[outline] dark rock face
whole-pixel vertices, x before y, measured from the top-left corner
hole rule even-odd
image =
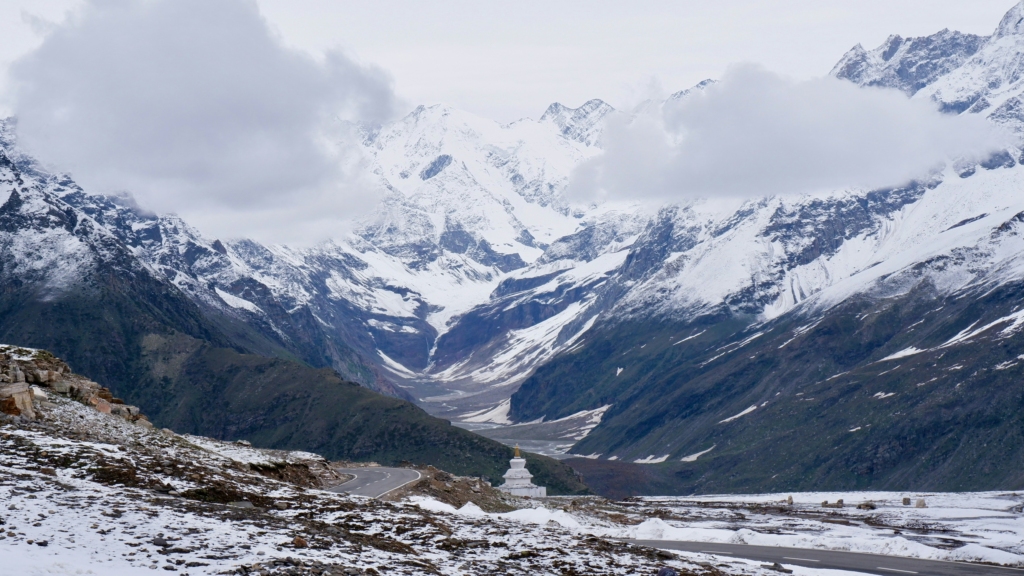
[[[551,243],[546,249],[541,259],[542,262],[551,262],[566,259],[587,262],[592,261],[606,251],[609,245],[615,242],[624,242],[627,238],[622,232],[612,227],[604,226],[588,226],[575,233],[558,239]]]
[[[478,239],[463,228],[457,223],[449,222],[439,239],[438,246],[455,254],[466,254],[478,262],[487,266],[493,266],[503,272],[509,272],[526,266],[519,254],[501,254],[494,251],[485,239]]]
[[[804,239],[812,239],[803,248],[791,256],[788,265],[795,266],[806,264],[824,256],[831,256],[847,241],[867,231],[877,229],[879,216],[887,216],[920,199],[927,190],[936,184],[913,183],[905,188],[872,191],[862,196],[829,201],[817,200],[802,204],[795,210],[785,211],[780,209],[772,217],[763,234],[767,238],[790,245]]]
[[[425,181],[437,175],[452,163],[452,156],[446,154],[439,156],[420,172],[420,178]]]

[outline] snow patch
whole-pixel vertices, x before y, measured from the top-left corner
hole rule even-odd
[[[741,417],[751,413],[755,411],[759,407],[756,405],[752,405],[752,406],[735,415],[719,421],[719,423],[726,423],[734,421]]]
[[[461,419],[462,422],[473,423],[482,423],[513,424],[508,416],[511,404],[511,399],[504,399],[498,406],[465,415]]]
[[[645,458],[634,460],[633,462],[637,464],[657,464],[665,462],[669,458],[669,454],[659,457],[652,455]]]
[[[682,458],[680,462],[694,462],[700,457],[710,452],[715,449],[716,445],[713,445],[712,447],[700,452],[695,453]]]
[[[217,287],[214,292],[229,306],[237,309],[241,309],[258,314],[263,314],[263,311],[255,304],[249,301],[224,291]]]
[[[876,362],[883,362],[907,357],[912,356],[926,351],[928,350],[922,350],[912,346],[897,352]]]
[[[416,377],[415,373],[408,369],[398,362],[393,360],[382,351],[378,349],[377,353],[384,363],[384,367],[398,374],[410,377]]]

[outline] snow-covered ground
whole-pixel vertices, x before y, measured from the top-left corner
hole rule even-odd
[[[714,496],[681,498],[651,497],[612,502],[595,499],[549,499],[542,507],[499,514],[486,514],[470,503],[458,510],[437,501],[416,498],[417,505],[432,511],[445,511],[468,518],[497,517],[535,525],[557,524],[578,534],[618,538],[740,544],[849,551],[936,560],[990,563],[1024,567],[1024,494],[1008,492],[966,493],[892,492],[823,492],[813,493]],[[708,555],[679,553],[697,562],[706,560]],[[843,508],[823,507],[823,502],[834,503],[843,498]],[[918,500],[924,500],[925,508],[917,508]],[[910,498],[911,505],[903,505],[904,498]],[[793,505],[786,504],[789,496],[793,497]]]
[[[406,503],[388,503],[322,491],[332,479],[323,459],[313,454],[261,450],[242,445],[154,430],[95,410],[54,394],[39,410],[43,420],[32,423],[0,414],[0,575],[81,575],[114,576],[148,574],[155,569],[189,575],[214,574],[306,575],[395,574],[632,574],[653,572],[663,565],[705,573],[701,566],[649,549],[606,540],[554,525],[523,522],[517,517],[488,517],[482,514],[447,514]],[[738,574],[764,573],[752,568],[729,571]]]

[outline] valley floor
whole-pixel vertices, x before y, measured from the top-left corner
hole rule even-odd
[[[648,497],[611,501],[598,498],[550,498],[543,508],[492,515],[538,523],[555,522],[576,532],[610,538],[650,541],[683,541],[844,551],[933,560],[987,563],[1017,567],[1024,567],[1024,495],[1010,492],[967,493],[826,492],[792,494],[793,504],[787,503],[788,494],[706,496],[681,498]],[[692,561],[741,566],[749,563],[701,553],[680,553]],[[451,512],[469,517],[485,516],[471,504]],[[419,502],[433,510],[447,509],[441,503]],[[843,508],[832,507],[843,498]],[[924,507],[916,507],[921,499]]]

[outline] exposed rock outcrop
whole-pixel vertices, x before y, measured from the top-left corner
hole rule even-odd
[[[125,404],[123,400],[113,397],[110,390],[84,377],[74,374],[66,363],[47,351],[0,344],[0,413],[34,419],[38,408],[46,399],[48,393],[58,394],[78,401],[103,413],[115,415],[144,426],[152,426],[138,407]]]

